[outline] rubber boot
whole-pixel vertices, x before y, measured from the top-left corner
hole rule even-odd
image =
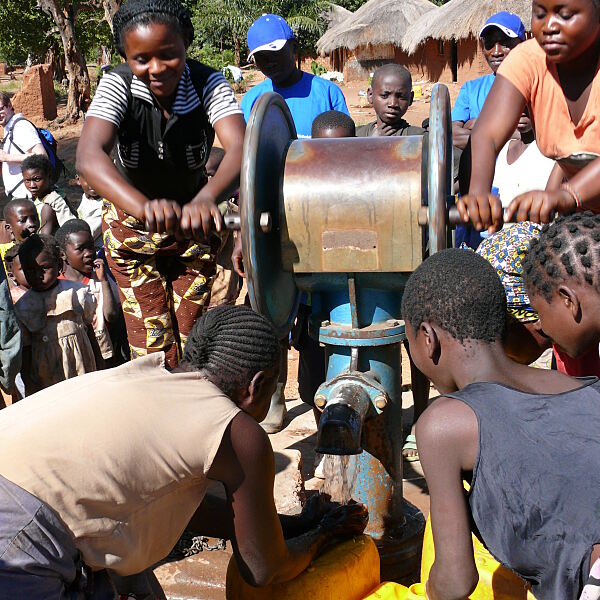
[[[287,379],[288,363],[287,359],[288,351],[287,341],[282,344],[280,358],[280,372],[276,390],[271,399],[270,407],[267,415],[261,423],[262,428],[269,434],[277,433],[282,430],[285,417],[287,413],[284,392]]]

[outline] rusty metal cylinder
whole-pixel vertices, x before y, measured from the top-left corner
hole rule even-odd
[[[347,272],[411,272],[422,262],[422,231],[417,218],[425,196],[423,136],[408,137],[295,140],[290,144],[285,162],[280,204],[281,245],[283,270],[296,273]]]

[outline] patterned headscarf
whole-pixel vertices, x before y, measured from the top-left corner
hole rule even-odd
[[[541,226],[531,222],[523,222],[514,224],[508,224],[500,231],[483,240],[476,252],[492,265],[500,278],[505,289],[508,312],[519,321],[523,323],[533,322],[539,319],[538,315],[532,308],[523,283],[523,269],[522,262],[532,239],[540,235]]]

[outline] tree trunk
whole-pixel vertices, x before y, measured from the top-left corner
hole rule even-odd
[[[241,65],[241,55],[240,42],[236,32],[233,33],[234,49],[234,58],[235,66],[240,67]]]
[[[64,11],[59,0],[38,0],[40,8],[47,14],[51,16],[60,33],[65,59],[66,70],[69,82],[67,105],[67,111],[65,119],[70,122],[76,121],[80,115],[80,111],[86,111],[90,101],[90,80],[85,59],[77,41],[74,28],[74,20],[72,16],[72,11]]]
[[[114,15],[122,3],[122,0],[102,0],[103,5],[105,14],[105,19],[108,24],[110,28],[111,32],[113,32],[113,21]]]

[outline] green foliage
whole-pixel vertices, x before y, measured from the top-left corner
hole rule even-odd
[[[36,0],[3,0],[0,4],[0,55],[0,59],[10,64],[24,64],[29,53],[36,59],[41,59],[53,43],[53,35],[46,35],[52,28],[53,22],[37,6]]]
[[[334,2],[334,3],[353,12],[354,12],[364,4],[365,4],[367,0],[338,0]]]
[[[328,0],[206,0],[192,6],[192,15],[196,36],[191,51],[193,55],[203,49],[238,49],[242,56],[247,53],[246,40],[246,33],[253,21],[264,13],[272,13],[281,15],[287,20],[297,37],[301,53],[312,51],[317,40],[327,27],[324,16],[329,6]]]
[[[220,70],[225,66],[234,64],[234,52],[230,49],[226,49],[221,52],[221,51],[211,46],[206,46],[201,48],[196,47],[192,48],[188,54],[190,57],[216,69]]]
[[[319,76],[327,72],[327,70],[324,66],[313,60],[311,63],[311,73],[315,75]]]

